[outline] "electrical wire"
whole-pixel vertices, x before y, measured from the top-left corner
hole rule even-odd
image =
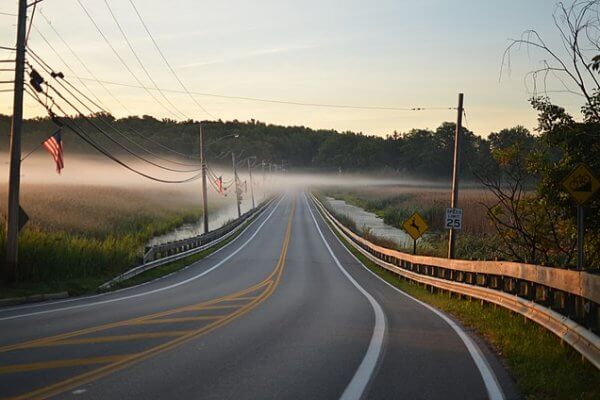
[[[120,55],[107,37],[101,29],[87,9],[80,0],[76,0],[94,26],[98,32],[105,42],[109,47],[113,53],[125,68],[132,76],[136,81],[154,100],[158,104],[166,111],[170,114],[177,118],[177,115],[173,111],[169,109],[156,97],[152,93],[140,80],[123,59]]]
[[[92,95],[99,103],[92,101],[89,97],[84,94],[66,79],[62,76],[62,80],[68,84],[71,88],[87,98],[94,106],[107,113],[113,115],[113,114],[86,84],[84,81],[75,76],[80,82]],[[82,65],[88,73],[93,74],[75,53],[62,37],[52,26],[50,22],[40,10],[42,16],[51,27],[66,47],[70,50],[72,54]],[[42,33],[34,25],[34,28],[38,34],[54,52],[62,63],[74,74],[74,72],[68,63],[61,57],[60,53],[56,50]],[[169,151],[190,159],[194,158],[188,155],[178,152],[160,143],[146,137],[142,134],[133,129],[132,130],[136,135]],[[100,83],[107,92],[129,113],[128,109],[121,103],[103,83]],[[28,46],[28,51],[40,61],[45,64],[47,68],[53,69],[46,63]],[[176,161],[164,159],[175,164],[187,166],[195,166],[198,164],[181,163]]]
[[[430,106],[400,107],[368,106],[358,106],[338,104],[316,103],[303,102],[283,100],[263,98],[240,96],[224,95],[211,93],[191,91],[190,93],[194,95],[219,98],[269,103],[298,106],[309,107],[334,108],[347,109],[369,110],[392,111],[431,111],[456,110],[456,107]],[[111,81],[101,80],[99,81],[109,85],[152,90],[154,89],[141,85],[135,85],[126,83]],[[186,93],[185,91],[174,89],[161,88],[162,91],[176,93]],[[84,80],[93,80],[86,77],[79,77]]]
[[[62,87],[91,113],[98,119],[104,122],[104,124],[113,130],[130,142],[158,159],[179,165],[186,166],[197,167],[199,164],[180,163],[180,162],[165,158],[149,150],[131,139],[131,138],[115,127],[103,116],[94,112],[88,105],[84,103],[67,88],[61,83],[64,82],[75,91],[91,103],[100,110],[106,113],[111,114],[111,113],[96,103],[67,80],[63,78],[58,74],[33,51],[30,48],[29,51],[36,63],[49,74],[54,77],[61,86]],[[193,170],[180,170],[168,169],[175,172],[186,172],[197,171],[197,168]],[[142,134],[134,130],[132,130],[137,135],[152,142],[157,143],[147,138]]]
[[[24,89],[29,95],[46,109],[51,117],[60,118],[59,122],[63,124],[78,136],[92,147],[108,158],[130,171],[145,178],[162,183],[186,183],[194,181],[200,178],[202,174],[198,174],[186,179],[180,180],[168,180],[155,177],[138,170],[119,159],[93,140],[89,136],[74,120],[72,125],[68,120],[71,120],[60,106],[55,104],[56,107],[64,114],[63,118],[59,117],[50,109],[46,105],[33,90],[27,84]]]
[[[34,18],[38,2],[34,2],[36,3],[33,3],[33,7],[31,15],[29,22],[29,25],[27,29],[25,40],[25,46],[28,42],[31,30],[33,23]]]
[[[138,55],[118,20],[115,15],[107,0],[103,0],[113,20],[117,26],[122,36],[138,63],[141,68],[155,89],[158,90],[164,100],[177,112],[182,116],[187,119],[192,119],[184,113],[167,98],[163,91],[159,89],[155,81],[150,74]]]
[[[47,82],[45,82],[46,87],[50,88],[53,92],[69,105],[74,111],[84,119],[104,136],[112,142],[124,150],[129,154],[138,159],[156,167],[172,172],[186,173],[191,172],[196,172],[200,169],[185,170],[181,170],[168,167],[159,164],[147,159],[144,157],[136,153],[110,135],[96,124],[93,120],[86,116],[71,102],[59,91],[52,85]],[[89,110],[89,107],[70,91],[59,81],[59,83],[72,97]],[[115,128],[108,124],[116,133],[130,141],[132,140]],[[137,146],[148,152],[148,150],[139,145]],[[55,105],[56,103],[50,95],[50,97]],[[137,145],[134,141],[133,143]],[[48,94],[46,94],[47,98]]]
[[[104,136],[112,142],[134,157],[149,164],[161,169],[172,172],[185,173],[198,171],[201,169],[180,170],[164,166],[154,162],[136,153],[114,138],[100,127],[90,118],[86,116],[71,102],[53,86],[46,82],[46,86],[49,88],[72,108],[76,112],[91,125]],[[118,135],[128,138],[124,135],[117,130],[113,129]]]
[[[71,54],[81,65],[90,76],[94,78],[93,80],[101,86],[121,107],[125,110],[128,115],[132,114],[128,108],[122,103],[104,83],[100,82],[96,76],[88,67],[72,48],[66,41],[63,36],[59,33],[52,23],[45,15],[41,9],[40,14],[47,24],[51,28],[54,33],[68,50]],[[49,46],[52,48],[52,45]]]
[[[70,66],[56,49],[39,30],[35,25],[34,27],[35,31],[46,44],[71,73],[74,73],[73,69]],[[78,80],[87,91],[95,98],[97,102],[104,105],[102,101],[95,94],[83,80],[79,79]],[[32,54],[38,57],[41,61],[41,57],[37,56],[37,54],[28,46],[27,50]]]
[[[145,22],[134,3],[133,0],[129,0],[129,2],[132,6],[141,23],[156,49],[167,66],[182,88],[186,92],[190,98],[201,110],[212,118],[217,120],[217,118],[203,107],[195,98],[184,84],[167,59],[158,44],[153,35],[152,35]]]

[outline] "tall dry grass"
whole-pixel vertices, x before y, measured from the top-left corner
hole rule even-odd
[[[140,186],[125,187],[43,184],[24,184],[21,191],[21,205],[30,217],[30,221],[20,233],[18,282],[10,287],[0,287],[0,297],[38,292],[67,290],[74,294],[92,291],[102,282],[138,263],[143,252],[144,246],[152,237],[170,231],[183,224],[197,221],[202,215],[199,190],[197,195],[173,190],[169,187],[155,188]],[[0,235],[0,259],[4,259],[4,235]],[[6,198],[6,187],[0,190],[0,198]],[[5,214],[5,202],[0,211]],[[214,208],[220,205],[213,201]],[[1,223],[0,229],[5,230]]]
[[[97,237],[133,233],[140,228],[140,223],[163,221],[186,215],[201,215],[200,196],[196,199],[191,196],[181,196],[178,192],[166,189],[135,187],[131,188],[119,187],[45,184],[28,184],[21,187],[21,205],[30,217],[28,228],[50,232],[62,232]],[[6,198],[6,186],[0,188],[0,198]],[[6,203],[1,203],[0,212],[6,213]]]
[[[450,205],[451,194],[449,189],[389,185],[387,186],[370,186],[327,190],[330,195],[347,200],[379,215],[389,224],[399,227],[404,219],[408,217],[411,213],[416,211],[424,216],[431,230],[443,232],[445,211]],[[458,206],[463,209],[463,231],[473,234],[490,234],[495,232],[494,228],[487,218],[485,205],[493,204],[494,198],[490,192],[484,189],[465,188],[459,191]]]

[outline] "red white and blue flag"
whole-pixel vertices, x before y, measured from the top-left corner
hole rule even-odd
[[[56,164],[56,170],[59,175],[64,167],[63,150],[62,139],[60,130],[58,130],[43,143],[44,148],[48,151],[53,158]]]

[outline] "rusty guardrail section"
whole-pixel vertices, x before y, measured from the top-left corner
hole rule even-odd
[[[144,255],[142,264],[140,266],[133,268],[103,284],[98,288],[104,290],[109,289],[115,284],[126,280],[152,269],[203,251],[227,239],[240,230],[246,221],[259,214],[268,207],[274,199],[265,201],[255,208],[245,213],[239,218],[232,221],[213,231],[193,237],[148,247]]]
[[[312,196],[313,201],[321,213],[342,236],[355,248],[376,264],[400,276],[425,285],[432,290],[436,288],[495,304],[520,314],[546,328],[572,347],[595,366],[600,369],[600,337],[596,335],[598,329],[600,290],[600,276],[580,271],[574,271],[510,262],[453,260],[426,256],[411,255],[376,245],[364,239],[339,222],[316,197]]]

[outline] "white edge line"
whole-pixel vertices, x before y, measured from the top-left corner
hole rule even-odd
[[[334,236],[345,250],[368,272],[393,289],[402,295],[418,303],[437,315],[449,325],[457,334],[464,344],[477,367],[484,382],[488,395],[491,400],[504,400],[505,397],[500,385],[491,367],[485,358],[479,347],[466,332],[451,319],[442,312],[434,307],[404,292],[391,284],[376,274],[368,268],[347,248],[333,231],[327,222],[327,226]]]
[[[110,299],[89,303],[71,306],[39,311],[28,313],[9,316],[0,318],[0,321],[4,321],[39,315],[52,313],[106,304],[145,296],[168,290],[186,284],[206,275],[222,265],[242,250],[257,235],[276,210],[283,199],[282,197],[265,219],[257,228],[255,232],[242,244],[230,254],[214,265],[204,271],[185,280],[166,286],[152,290],[127,296]]]
[[[360,399],[363,395],[376,370],[380,358],[382,353],[383,345],[387,332],[386,319],[383,310],[379,304],[343,267],[326,240],[320,228],[308,202],[308,199],[305,193],[305,201],[314,223],[322,240],[337,266],[345,276],[369,302],[375,314],[375,322],[370,342],[363,359],[351,380],[340,397],[341,400]]]

